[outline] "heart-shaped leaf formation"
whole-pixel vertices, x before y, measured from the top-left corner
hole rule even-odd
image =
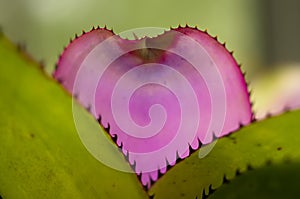
[[[253,117],[246,83],[242,71],[230,52],[214,38],[204,31],[189,27],[179,27],[165,32],[157,37],[146,37],[134,40],[123,39],[106,28],[93,29],[72,41],[63,52],[58,62],[54,77],[93,115],[108,132],[123,153],[146,188],[150,188],[152,182],[157,180],[160,175],[166,173],[168,166],[174,166],[177,160],[184,159],[204,144],[212,143],[213,139],[226,135],[244,125],[249,124]]]

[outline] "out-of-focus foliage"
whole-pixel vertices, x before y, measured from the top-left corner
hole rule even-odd
[[[209,0],[191,0],[187,1],[161,0],[146,1],[134,0],[94,0],[90,1],[82,0],[62,0],[58,1],[54,0],[43,1],[39,0],[0,0],[0,25],[5,33],[14,41],[19,41],[25,44],[32,55],[39,60],[41,59],[45,60],[48,67],[48,72],[52,70],[57,57],[63,50],[63,46],[68,44],[70,38],[76,33],[80,33],[82,29],[86,30],[90,30],[93,25],[98,25],[102,26],[107,25],[117,33],[133,28],[147,27],[150,26],[167,28],[181,24],[197,25],[201,29],[208,29],[209,33],[213,35],[218,35],[221,42],[226,41],[229,49],[235,51],[235,55],[244,65],[249,72],[261,65],[262,55],[261,28],[258,22],[260,17],[260,11],[256,1],[240,0],[213,1]]]

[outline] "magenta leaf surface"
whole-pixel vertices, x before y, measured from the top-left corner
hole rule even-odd
[[[214,138],[223,136],[237,129],[242,125],[248,125],[253,118],[247,85],[240,68],[230,52],[214,38],[202,31],[195,28],[185,27],[178,27],[153,38],[146,37],[141,39],[131,40],[124,39],[104,28],[93,29],[72,41],[60,57],[54,76],[63,86],[70,93],[97,118],[105,128],[109,128],[109,132],[128,160],[144,186],[149,188],[152,182],[157,180],[160,174],[167,172],[167,167],[175,165],[177,160],[186,158],[191,152],[200,148],[202,144],[207,144],[212,142]]]

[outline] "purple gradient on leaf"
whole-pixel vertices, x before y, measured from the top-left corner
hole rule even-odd
[[[142,184],[148,188],[151,186],[151,181],[158,180],[158,172],[165,174],[167,166],[175,166],[177,158],[184,158],[190,155],[190,147],[194,150],[213,141],[214,136],[220,137],[238,129],[241,124],[245,125],[250,123],[252,118],[251,106],[245,80],[239,66],[226,48],[206,33],[193,28],[186,27],[174,29],[155,38],[147,38],[133,41],[121,39],[108,30],[102,29],[96,29],[80,37],[71,43],[63,53],[58,63],[58,67],[54,74],[55,78],[61,81],[66,90],[74,95],[78,95],[78,101],[85,106],[90,106],[91,112],[96,119],[101,115],[101,122],[104,127],[110,126],[110,133],[112,137],[117,136],[116,143],[128,157],[130,165],[135,165],[135,172],[140,175]],[[204,77],[198,72],[190,61],[180,55],[188,55],[194,60],[199,60],[198,64],[204,70],[216,69],[216,76]],[[100,56],[91,56],[93,49],[107,38],[111,39],[105,52],[101,51]],[[124,54],[114,59],[109,66],[103,66],[106,60],[121,52]],[[216,113],[220,115],[224,114],[224,121],[218,121],[214,120]],[[92,63],[89,70],[79,68],[86,63]],[[224,104],[224,110],[214,111],[219,104]],[[222,77],[222,86],[218,85],[218,76]],[[89,93],[88,89],[95,89],[94,97]],[[194,43],[189,46],[186,37],[190,38]],[[97,70],[105,70],[98,78]],[[150,46],[158,46],[159,49],[154,49]],[[215,77],[216,81],[207,82],[207,78],[213,81]],[[135,49],[129,53],[127,49]],[[212,96],[219,97],[211,100]],[[196,46],[201,46],[201,50]],[[217,127],[221,125],[221,130]],[[216,100],[220,101],[216,104]]]

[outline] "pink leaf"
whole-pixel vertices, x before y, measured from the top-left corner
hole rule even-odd
[[[252,115],[247,86],[243,75],[238,65],[231,54],[223,45],[206,33],[194,28],[187,27],[183,28],[179,27],[166,32],[154,38],[147,37],[135,40],[126,40],[103,28],[99,28],[83,35],[73,41],[63,53],[58,63],[58,67],[53,76],[59,80],[66,90],[73,94],[82,105],[88,108],[93,116],[97,119],[101,118],[101,122],[104,127],[110,127],[109,132],[128,159],[129,163],[134,166],[135,171],[140,177],[142,184],[148,188],[151,186],[151,181],[157,181],[159,174],[167,172],[167,166],[174,166],[178,158],[183,159],[190,155],[192,151],[200,148],[202,144],[211,143],[215,137],[221,137],[251,122]]]

